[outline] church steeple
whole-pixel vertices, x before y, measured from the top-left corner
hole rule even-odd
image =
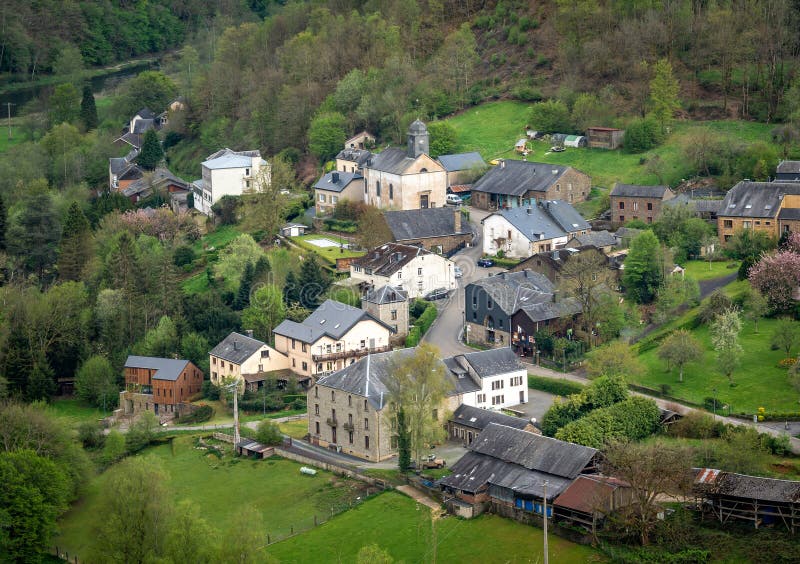
[[[417,119],[408,127],[407,138],[408,148],[407,153],[410,158],[415,158],[421,154],[429,154],[429,134],[427,128],[423,122]]]

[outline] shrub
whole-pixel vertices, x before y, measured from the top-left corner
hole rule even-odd
[[[196,257],[194,252],[192,248],[187,245],[181,245],[176,248],[173,259],[175,266],[182,267],[186,265],[190,265],[194,261]]]
[[[104,436],[100,425],[93,421],[85,421],[79,425],[77,431],[79,440],[86,449],[95,449],[101,447],[104,441]]]
[[[255,435],[255,440],[260,443],[266,445],[280,445],[283,441],[283,437],[278,427],[274,422],[267,420],[262,420],[258,426]]]
[[[627,127],[625,131],[624,142],[624,146],[627,151],[634,153],[638,153],[650,150],[660,145],[663,141],[663,136],[659,124],[654,120],[650,118],[633,120]]]
[[[584,385],[577,382],[564,379],[557,379],[533,375],[528,375],[528,386],[529,388],[557,395],[564,396],[578,394],[584,389]]]
[[[797,358],[791,357],[789,358],[785,358],[779,361],[778,363],[778,367],[781,368],[785,368],[787,369],[793,366],[797,363]]]
[[[193,411],[193,412],[178,418],[177,422],[181,424],[191,424],[204,422],[210,420],[214,414],[214,410],[209,404],[203,404]]]
[[[671,425],[669,427],[669,435],[674,437],[696,439],[705,439],[721,437],[725,431],[725,424],[714,420],[710,415],[696,411],[692,411]]]
[[[610,406],[625,399],[628,394],[624,379],[617,377],[602,376],[592,381],[588,386],[582,388],[579,393],[571,395],[564,401],[554,403],[544,416],[542,420],[542,432],[547,436],[555,436],[558,430],[576,420],[580,419],[593,410]]]
[[[211,401],[215,401],[220,399],[220,388],[212,383],[211,381],[207,380],[202,383],[202,391],[203,397]]]
[[[533,129],[547,133],[565,133],[571,131],[571,120],[568,106],[559,100],[549,100],[533,104],[530,110],[529,121]]]
[[[558,439],[600,449],[611,440],[640,440],[649,436],[657,430],[660,419],[660,410],[652,399],[635,396],[605,408],[596,409],[584,417],[570,423],[559,430],[554,437]]]

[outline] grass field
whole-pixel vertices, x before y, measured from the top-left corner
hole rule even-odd
[[[12,128],[12,136],[10,140],[8,137],[8,130],[4,123],[0,122],[0,153],[15,145],[21,144],[24,140],[22,133],[16,130],[16,128]]]
[[[264,535],[270,534],[273,538],[286,536],[293,527],[297,531],[312,527],[315,514],[321,520],[349,506],[356,497],[364,496],[363,483],[337,477],[325,471],[318,471],[317,476],[307,476],[300,473],[301,464],[281,459],[258,461],[239,459],[235,464],[229,455],[220,460],[204,451],[193,448],[194,440],[193,436],[179,436],[174,441],[174,450],[169,444],[146,449],[144,456],[154,456],[160,460],[169,476],[167,488],[174,493],[173,502],[189,499],[201,510],[204,519],[222,534],[226,534],[228,525],[234,514],[244,505],[251,505],[262,513],[265,526]],[[86,553],[91,542],[103,485],[115,471],[113,467],[107,472],[92,479],[84,496],[65,516],[60,523],[60,534],[53,543],[77,556]]]
[[[704,356],[702,361],[685,366],[683,383],[678,382],[678,372],[667,373],[664,361],[659,360],[657,347],[643,353],[639,357],[647,369],[646,375],[637,379],[635,383],[657,389],[663,384],[671,385],[671,396],[702,404],[704,398],[713,396],[716,387],[718,398],[724,403],[731,405],[731,412],[754,413],[758,407],[763,407],[768,411],[800,411],[800,395],[790,384],[787,377],[787,370],[776,365],[785,355],[783,351],[770,350],[771,336],[777,321],[773,319],[763,319],[758,323],[759,333],[754,333],[752,322],[744,321],[740,337],[740,343],[744,349],[740,367],[732,374],[736,387],[730,387],[727,378],[717,371],[715,355],[710,340],[708,327],[702,326],[692,331],[704,347]]]
[[[281,432],[293,438],[302,439],[308,434],[308,420],[307,417],[302,419],[280,423],[279,428]]]
[[[738,272],[739,263],[727,261],[717,262],[710,262],[703,260],[690,260],[681,265],[685,270],[685,276],[698,281],[709,280],[724,277]]]
[[[592,176],[593,185],[609,188],[617,181],[630,183],[653,184],[658,182],[657,176],[646,171],[646,161],[656,154],[663,160],[663,180],[674,186],[690,173],[683,154],[688,138],[694,133],[705,128],[739,142],[761,141],[771,143],[770,131],[773,125],[740,121],[708,121],[704,122],[679,122],[675,124],[673,133],[662,146],[643,154],[630,154],[620,150],[582,149],[568,148],[562,153],[549,153],[550,144],[543,141],[534,141],[529,144],[532,151],[527,157],[529,161],[542,162],[574,166]],[[457,151],[479,151],[487,161],[497,158],[522,158],[513,149],[515,142],[524,136],[529,104],[511,101],[504,101],[485,104],[471,109],[447,120],[459,134]]]
[[[48,406],[48,410],[66,425],[70,427],[75,427],[81,423],[88,421],[95,422],[104,417],[103,410],[91,406],[78,399],[55,399]],[[114,408],[109,404],[106,415],[110,415]]]
[[[435,521],[435,529],[431,523],[430,510],[399,493],[387,492],[368,501],[317,528],[268,547],[268,553],[282,562],[354,562],[361,547],[373,543],[388,551],[396,562],[502,562],[506,563],[541,562],[543,550],[543,530],[491,515],[483,515],[472,520],[462,520],[449,516]],[[604,561],[594,550],[551,535],[549,541],[551,562],[562,564]]]
[[[205,235],[199,240],[194,243],[193,250],[197,253],[202,252],[205,248],[209,249],[213,248],[219,250],[243,233],[236,226],[230,225],[223,225]]]

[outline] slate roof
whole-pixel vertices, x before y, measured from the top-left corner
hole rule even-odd
[[[563,201],[554,200],[544,202],[533,206],[513,208],[499,211],[492,214],[502,217],[530,241],[548,240],[565,236],[572,232],[591,229],[591,225],[568,203]]]
[[[625,184],[617,182],[611,192],[609,196],[643,198],[651,198],[663,199],[670,189],[665,185],[637,185]]]
[[[265,343],[261,341],[237,332],[232,332],[209,352],[209,354],[235,364],[242,364],[249,358],[263,347]]]
[[[596,247],[602,247],[616,245],[616,239],[613,234],[606,230],[602,230],[600,231],[591,231],[584,235],[576,235],[571,238],[580,244],[578,245],[585,246],[590,245]]]
[[[525,429],[530,423],[527,419],[506,415],[500,412],[461,404],[453,413],[449,421],[457,424],[479,430],[483,430],[489,423],[496,423],[518,429]]]
[[[453,361],[450,365],[457,365],[461,368],[466,368],[465,363],[473,370],[475,375],[480,378],[487,378],[524,369],[524,367],[510,347],[500,348],[456,355],[444,361]]]
[[[783,160],[778,164],[776,168],[776,172],[780,174],[800,174],[800,161],[792,160]]]
[[[147,176],[142,175],[139,179],[127,186],[122,192],[126,196],[130,196],[148,191],[152,188],[167,184],[173,184],[189,191],[189,184],[185,181],[176,176],[166,168],[158,167],[151,175]]]
[[[132,165],[131,163],[127,158],[123,157],[114,158],[109,158],[109,162],[110,172],[115,175],[118,175]]]
[[[609,498],[615,490],[621,487],[630,487],[627,483],[617,478],[597,475],[579,475],[554,502],[554,506],[568,509],[579,512],[591,514],[597,511],[609,508]]]
[[[462,218],[460,230],[456,231],[455,224],[455,215],[461,211],[450,207],[391,211],[384,212],[384,217],[396,241],[404,241],[464,234],[471,234],[470,223]]]
[[[127,143],[136,149],[140,149],[142,142],[142,136],[138,134],[130,132],[127,132],[117,139],[121,140]]]
[[[618,238],[622,239],[624,238],[628,238],[632,239],[639,235],[643,231],[640,229],[625,227],[621,227],[613,234]]]
[[[582,307],[577,298],[571,297],[564,298],[554,302],[551,295],[535,294],[529,291],[523,290],[520,293],[517,303],[517,311],[522,310],[532,322],[538,322],[576,315],[582,311]],[[532,294],[532,298],[527,297]]]
[[[800,183],[780,182],[763,182],[741,181],[729,190],[724,199],[722,207],[718,213],[719,216],[726,217],[761,218],[771,218],[775,216],[785,194],[800,194]]]
[[[800,208],[784,208],[780,210],[779,219],[784,220],[800,220]]]
[[[186,360],[169,359],[156,357],[150,357],[129,355],[126,360],[124,368],[139,368],[152,369],[156,370],[152,377],[158,380],[176,381],[182,372],[190,361]]]
[[[370,169],[399,175],[404,174],[407,168],[411,166],[417,159],[408,156],[407,150],[396,147],[390,147],[377,154],[372,155],[366,166]]]
[[[144,107],[137,112],[136,116],[138,116],[144,119],[148,119],[153,120],[156,116],[149,108],[145,107]]]
[[[274,329],[274,333],[299,340],[306,343],[314,343],[324,336],[337,340],[341,339],[352,327],[362,320],[371,320],[394,332],[392,328],[367,312],[361,309],[329,299],[324,302],[301,323],[295,322],[287,319],[283,321]]]
[[[356,173],[340,171],[333,171],[325,174],[313,185],[313,188],[340,193],[353,181],[363,179],[360,173]],[[334,173],[337,177],[338,180],[334,181]]]
[[[478,152],[468,152],[464,153],[445,155],[440,155],[437,159],[446,171],[450,172],[468,170],[478,167],[487,167],[486,163]]]
[[[252,166],[252,157],[261,158],[260,151],[256,150],[242,151],[234,151],[228,148],[224,148],[210,155],[201,165],[211,170],[231,168],[239,168]],[[261,159],[261,165],[266,164],[265,160]]]
[[[571,167],[542,163],[511,160],[504,160],[498,165],[493,167],[480,179],[473,186],[473,191],[516,196],[523,196],[527,191],[544,192],[566,172]]]
[[[707,494],[736,497],[771,502],[800,503],[800,481],[795,481],[758,477],[726,472],[707,468],[695,469],[696,473],[694,489]]]
[[[369,150],[363,149],[344,149],[337,154],[335,158],[348,161],[355,162],[359,168],[363,167],[366,162],[368,161],[372,154]]]
[[[555,289],[553,283],[542,274],[528,270],[518,272],[507,272],[475,281],[470,284],[481,287],[494,302],[495,306],[502,310],[507,315],[511,315],[518,310],[520,292],[524,290],[528,291],[529,301],[534,294],[543,294],[542,299],[551,299]]]
[[[674,198],[665,201],[664,204],[670,206],[684,205],[693,207],[694,211],[701,213],[718,213],[722,208],[723,202],[723,198],[692,197],[688,192],[679,194]]]
[[[407,292],[405,290],[388,285],[385,285],[377,289],[369,291],[361,300],[365,302],[377,304],[382,304],[406,302],[408,298]]]
[[[363,256],[352,261],[351,265],[359,266],[367,270],[371,271],[374,275],[386,277],[390,276],[399,270],[406,264],[418,256],[433,254],[428,251],[419,247],[397,243],[388,243],[369,251]]]
[[[138,134],[142,134],[151,129],[155,129],[155,124],[154,119],[137,119],[134,123],[134,130],[130,133]]]

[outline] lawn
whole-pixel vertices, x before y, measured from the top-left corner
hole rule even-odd
[[[724,277],[738,272],[739,264],[738,262],[723,261],[719,262],[710,262],[703,260],[690,260],[680,265],[685,269],[685,277],[693,279],[697,281],[709,280]]]
[[[169,444],[148,448],[144,455],[159,458],[169,476],[167,487],[174,495],[173,502],[189,499],[202,511],[204,519],[224,536],[228,531],[228,524],[236,512],[246,505],[251,505],[261,512],[265,525],[264,536],[282,537],[290,533],[292,527],[297,531],[312,527],[315,514],[321,520],[348,507],[357,497],[365,495],[362,482],[337,477],[321,470],[314,477],[300,474],[300,464],[285,459],[273,459],[258,461],[225,457],[221,460],[194,447],[194,436],[180,436],[173,440],[174,450]],[[61,533],[52,543],[74,555],[85,554],[91,542],[93,525],[96,521],[102,486],[117,469],[113,468],[92,479],[83,498],[65,515],[60,524]]]
[[[704,398],[713,396],[716,387],[718,400],[730,405],[733,413],[754,413],[758,407],[763,407],[769,412],[784,411],[799,411],[798,392],[793,389],[787,378],[787,370],[776,365],[785,355],[783,351],[770,350],[771,335],[778,321],[772,319],[763,319],[758,323],[759,332],[755,334],[752,322],[744,321],[740,337],[740,343],[744,350],[740,367],[732,374],[736,387],[730,387],[727,378],[717,371],[715,356],[711,343],[707,326],[702,326],[692,331],[705,348],[702,361],[685,366],[683,383],[678,382],[677,372],[667,373],[664,362],[658,358],[658,349],[654,348],[643,353],[639,357],[647,369],[645,375],[635,380],[635,383],[658,389],[664,383],[671,387],[670,395],[702,405]]]
[[[10,140],[8,137],[8,130],[5,122],[0,122],[0,153],[15,145],[21,144],[24,140],[23,134],[15,129],[17,128],[12,126],[12,136]]]
[[[301,246],[306,250],[312,251],[321,257],[327,262],[331,264],[335,264],[337,258],[344,258],[359,257],[364,255],[364,251],[354,251],[334,245],[335,246],[323,247],[317,246],[309,242],[315,240],[326,239],[334,242],[340,245],[348,244],[348,240],[332,235],[327,235],[311,234],[289,238],[294,242]]]
[[[308,419],[306,418],[290,421],[279,423],[279,428],[281,432],[293,438],[302,439],[308,434]]]
[[[438,520],[433,528],[429,509],[396,492],[387,492],[369,500],[355,508],[312,530],[269,547],[268,553],[282,562],[354,562],[361,547],[372,543],[389,552],[394,561],[415,562],[441,561],[446,562],[540,562],[543,551],[543,530],[493,515],[483,515],[470,521],[448,516]],[[589,547],[575,544],[550,534],[549,545],[551,561],[563,564],[602,561],[597,552]]]
[[[568,148],[562,153],[549,153],[550,144],[544,141],[534,141],[529,144],[532,151],[527,158],[531,161],[570,165],[592,176],[593,185],[609,188],[617,181],[629,183],[658,184],[658,178],[646,170],[646,161],[657,154],[663,162],[663,173],[664,181],[674,186],[691,173],[683,154],[683,150],[692,134],[705,128],[738,142],[751,142],[760,141],[771,143],[770,131],[773,126],[761,123],[740,121],[716,121],[696,122],[686,121],[676,123],[672,134],[662,146],[643,154],[632,154],[619,150],[613,151],[583,148]],[[456,130],[459,135],[456,151],[478,151],[488,161],[499,157],[517,159],[522,157],[513,151],[514,143],[524,136],[528,105],[518,102],[504,101],[481,105],[447,120]]]
[[[93,407],[78,399],[55,399],[48,406],[48,410],[67,426],[72,427],[76,427],[80,424],[87,421],[96,422],[104,417],[103,410]],[[110,403],[106,411],[106,415],[110,415],[114,407]]]
[[[196,253],[200,253],[205,249],[220,249],[243,233],[235,226],[231,225],[223,225],[208,233],[199,240],[194,243],[193,249]]]

